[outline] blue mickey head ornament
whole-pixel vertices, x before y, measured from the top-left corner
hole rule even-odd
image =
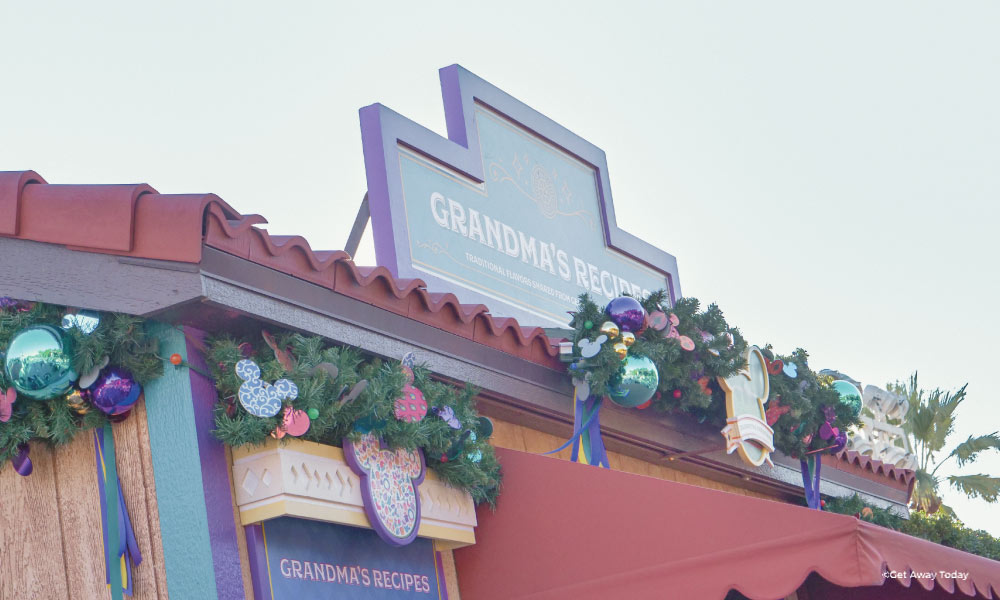
[[[272,385],[260,380],[261,372],[259,367],[253,360],[245,359],[236,363],[235,372],[245,382],[239,387],[238,395],[241,405],[250,413],[259,417],[273,417],[281,410],[283,401],[297,398],[297,386],[288,379],[279,379]]]

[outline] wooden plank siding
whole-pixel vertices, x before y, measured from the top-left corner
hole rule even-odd
[[[7,464],[0,473],[0,493],[4,510],[0,512],[0,600],[33,598],[87,600],[111,597],[106,585],[100,500],[92,431],[79,433],[71,443],[54,449],[42,444],[32,444],[30,456],[35,469],[29,477],[21,477]],[[118,470],[124,497],[144,561],[133,570],[135,600],[163,600],[167,598],[160,533],[155,501],[155,485],[151,466],[144,400],[140,401],[126,420],[113,426]]]
[[[607,452],[611,469],[641,475],[758,498],[781,501],[779,498],[681,471],[665,466],[651,463],[614,452]],[[490,440],[494,446],[536,454],[547,452],[561,446],[566,440],[557,436],[494,418],[494,432]],[[564,460],[570,460],[571,448],[566,448],[558,453],[549,455]]]

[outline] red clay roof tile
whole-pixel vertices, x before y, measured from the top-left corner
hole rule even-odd
[[[215,194],[163,195],[146,185],[51,185],[34,171],[0,172],[0,236],[60,244],[78,250],[199,264],[206,245],[397,313],[556,370],[561,370],[556,348],[540,327],[521,327],[514,318],[493,317],[483,304],[461,304],[453,294],[428,292],[421,279],[396,279],[385,267],[358,267],[344,251],[316,251],[300,236],[273,236],[257,226],[268,222],[259,215],[241,215]],[[851,451],[836,455],[841,460],[876,474],[912,484],[913,472],[888,465]]]

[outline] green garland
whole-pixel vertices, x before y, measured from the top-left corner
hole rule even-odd
[[[718,306],[712,303],[703,311],[697,298],[681,298],[672,309],[666,306],[667,294],[661,290],[639,300],[647,314],[659,311],[677,316],[677,334],[690,338],[694,344],[693,352],[682,349],[679,339],[666,337],[663,331],[648,327],[638,335],[627,353],[650,358],[659,372],[658,390],[652,401],[652,407],[661,412],[680,412],[722,428],[726,422],[725,397],[716,379],[729,377],[745,367],[745,355],[748,345],[738,328],[730,326]],[[808,367],[808,354],[801,348],[788,355],[775,356],[769,345],[762,349],[767,359],[795,363],[798,375],[794,378],[781,373],[770,376],[769,407],[786,406],[790,411],[781,415],[773,427],[775,447],[792,458],[802,458],[812,451],[819,451],[830,444],[815,434],[826,420],[821,407],[830,406],[836,410],[836,426],[843,429],[860,424],[860,420],[840,401],[839,394],[829,386],[833,379],[819,376]],[[614,339],[605,342],[596,357],[581,359],[578,342],[583,339],[593,341],[601,335],[601,324],[608,320],[603,309],[585,294],[579,297],[579,304],[571,322],[575,363],[570,365],[569,374],[574,377],[587,376],[592,394],[606,394],[610,385],[624,373],[624,362],[613,349]]]
[[[476,502],[496,503],[502,473],[492,447],[486,439],[460,442],[462,431],[451,428],[445,421],[430,413],[414,424],[394,418],[394,400],[399,397],[406,380],[400,364],[365,356],[355,349],[330,346],[322,338],[297,334],[276,335],[276,347],[290,353],[294,360],[291,370],[286,368],[272,349],[260,343],[252,351],[249,344],[226,337],[213,338],[208,341],[208,359],[211,364],[220,400],[216,408],[216,436],[227,445],[238,446],[265,443],[281,421],[281,414],[268,418],[254,417],[240,406],[236,396],[243,381],[235,374],[235,363],[246,357],[253,359],[261,369],[261,379],[269,383],[284,377],[293,381],[298,389],[298,396],[286,406],[316,414],[302,439],[339,446],[344,437],[358,438],[354,423],[368,416],[375,424],[374,429],[391,448],[423,449],[427,466],[449,485],[468,491]],[[414,369],[414,386],[421,391],[429,407],[451,407],[464,430],[479,420],[474,401],[477,391],[472,385],[460,388],[431,379],[428,370],[419,367]],[[362,379],[369,383],[355,400],[342,404],[341,399]],[[318,366],[329,362],[337,367],[336,378]],[[450,461],[444,456],[457,445],[462,450]],[[482,458],[475,463],[468,455],[478,453]]]
[[[164,362],[157,356],[157,341],[146,332],[143,320],[137,317],[115,313],[101,313],[99,326],[92,333],[85,335],[77,328],[71,328],[64,333],[72,340],[72,366],[77,373],[86,373],[99,364],[106,355],[110,358],[110,364],[120,366],[131,372],[136,381],[143,385],[161,375]],[[45,400],[32,400],[20,395],[13,405],[10,421],[0,424],[0,469],[16,455],[23,444],[38,441],[54,446],[70,443],[79,432],[105,426],[109,418],[94,407],[81,414],[71,407],[65,395]],[[6,299],[0,311],[0,351],[5,353],[15,335],[27,328],[36,325],[46,325],[59,328],[64,315],[72,311],[65,308],[41,303],[17,303]],[[4,369],[0,369],[0,388],[6,390],[12,387]]]
[[[831,498],[826,501],[825,509],[839,514],[854,515],[861,519],[922,539],[995,560],[1000,560],[1000,540],[983,530],[974,530],[967,527],[953,516],[942,511],[931,515],[918,511],[911,512],[907,520],[884,508],[868,506],[857,494],[851,497],[839,498]]]

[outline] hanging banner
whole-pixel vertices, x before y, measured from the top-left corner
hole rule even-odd
[[[431,539],[418,538],[406,546],[390,548],[372,530],[286,517],[282,517],[262,523],[266,551],[267,573],[273,600],[302,600],[306,598],[335,598],[347,600],[393,600],[447,598],[446,588],[440,571]]]
[[[440,70],[449,136],[447,140],[376,103],[361,110],[362,135],[377,262],[401,277],[423,278],[434,291],[452,291],[463,302],[484,302],[496,315],[517,317],[524,324],[565,326],[581,292],[610,300],[624,294],[639,296],[660,289],[668,290],[671,302],[680,295],[675,258],[618,228],[614,214],[606,158],[601,150],[457,65]]]

